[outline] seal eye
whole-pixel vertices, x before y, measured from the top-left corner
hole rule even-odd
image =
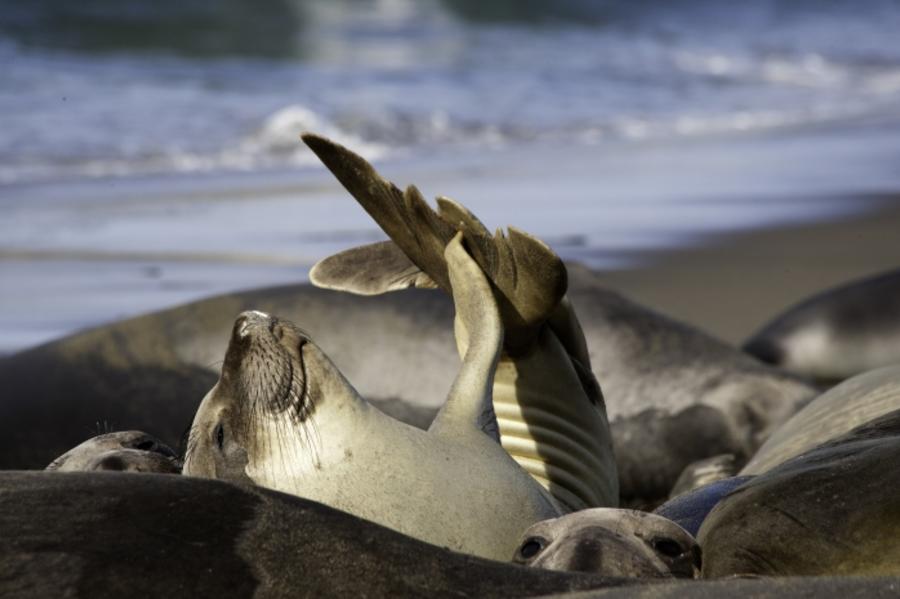
[[[683,550],[679,543],[678,543],[672,539],[663,537],[653,539],[652,543],[653,549],[665,556],[672,558],[680,556],[683,552]]]
[[[218,448],[221,450],[223,449],[224,441],[224,428],[221,423],[216,426],[215,433],[215,437]]]
[[[530,537],[523,543],[519,550],[520,557],[526,559],[530,559],[539,553],[544,547],[544,540],[537,537]]]
[[[135,447],[136,449],[144,451],[153,451],[156,445],[153,441],[149,439],[145,439],[136,444]]]

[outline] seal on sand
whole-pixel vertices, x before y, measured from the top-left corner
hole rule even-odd
[[[555,500],[507,455],[497,442],[491,397],[494,372],[502,345],[503,332],[496,303],[484,274],[466,252],[458,235],[444,251],[457,312],[457,327],[467,338],[466,354],[446,402],[426,433],[386,416],[363,400],[311,339],[292,324],[252,311],[237,318],[219,381],[202,402],[192,425],[183,471],[185,475],[245,481],[316,500],[434,544],[488,558],[508,559],[515,549],[520,532],[533,523],[561,514]]]
[[[900,268],[822,292],[802,301],[771,321],[745,343],[744,350],[763,361],[793,372],[825,381],[838,381],[865,371],[893,364],[900,364]]]
[[[535,567],[557,570],[592,572],[600,574],[640,578],[697,578],[701,567],[701,551],[694,538],[678,525],[663,517],[645,512],[604,508],[596,508],[581,511],[532,525],[525,533],[513,559],[514,563]]]
[[[96,436],[82,443],[54,460],[47,466],[46,470],[63,472],[80,471],[119,471],[169,473],[179,473],[181,469],[175,452],[155,437],[139,431],[121,431]]]

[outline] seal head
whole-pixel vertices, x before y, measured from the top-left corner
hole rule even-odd
[[[526,531],[513,559],[515,563],[554,570],[579,571],[639,578],[698,578],[701,566],[700,547],[692,536],[675,523],[663,517],[640,511],[603,508],[595,508],[574,513],[535,524]]]
[[[121,431],[96,436],[82,443],[57,458],[47,466],[46,470],[63,472],[84,471],[117,471],[167,473],[173,474],[181,472],[181,465],[174,451],[155,437],[140,431]]]

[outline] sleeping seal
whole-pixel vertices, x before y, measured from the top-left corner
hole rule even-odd
[[[63,472],[70,471],[120,471],[170,473],[179,473],[181,468],[175,452],[155,437],[139,431],[121,431],[96,436],[80,444],[54,460],[47,466],[46,470]]]
[[[496,302],[484,274],[465,251],[459,234],[446,248],[445,257],[457,315],[457,330],[468,340],[465,356],[446,402],[427,432],[390,418],[363,400],[309,336],[288,322],[255,311],[242,314],[235,323],[219,381],[202,401],[192,425],[183,471],[185,475],[248,482],[312,499],[431,543],[483,557],[505,560],[514,552],[520,532],[533,523],[562,513],[554,498],[513,461],[499,445],[491,399],[494,372],[502,347],[503,331]]]
[[[645,512],[594,507],[533,525],[523,533],[521,542],[513,558],[514,563],[535,567],[556,570],[592,572],[600,574],[638,578],[697,578],[701,567],[701,550],[692,536],[679,526],[666,518]]]
[[[802,301],[768,323],[745,343],[744,350],[763,361],[787,370],[825,381],[838,381],[865,371],[900,362],[900,268],[825,291]]]

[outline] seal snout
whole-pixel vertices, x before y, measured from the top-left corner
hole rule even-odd
[[[234,336],[242,339],[247,337],[255,328],[263,326],[270,328],[274,323],[275,319],[266,313],[259,311],[251,310],[243,312],[237,317],[234,327]]]

